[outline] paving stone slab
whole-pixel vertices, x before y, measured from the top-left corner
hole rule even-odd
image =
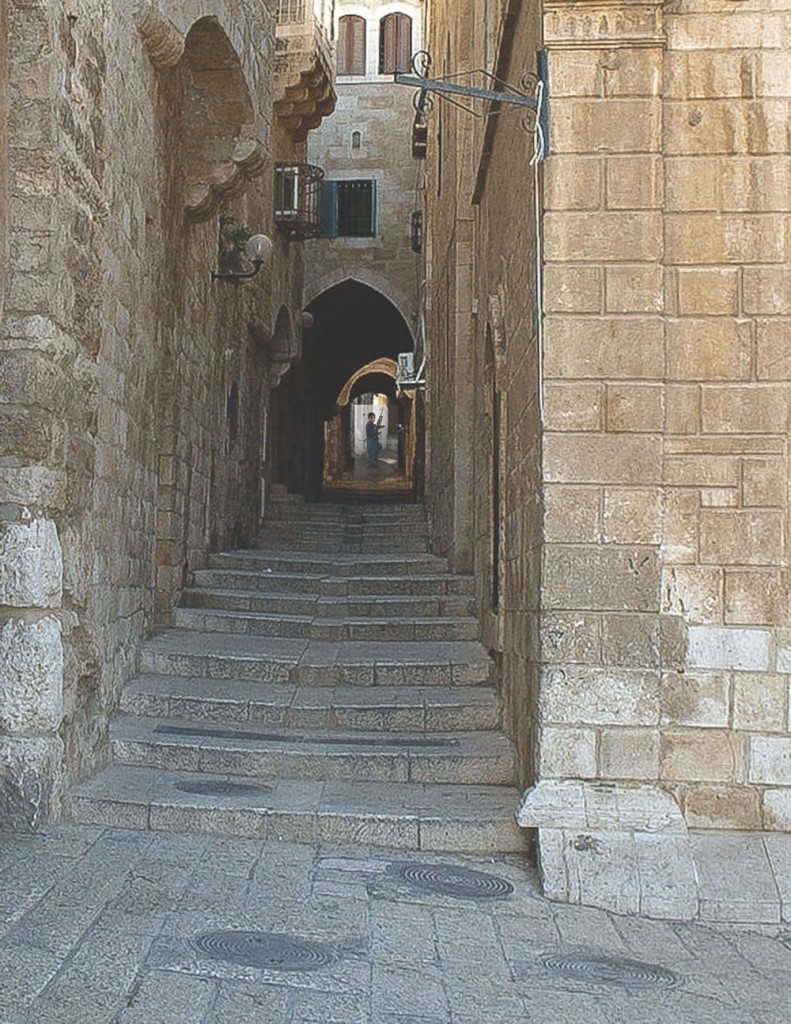
[[[763,838],[759,834],[691,833],[691,840],[700,882],[700,916],[705,920],[779,923],[781,919],[781,896]]]

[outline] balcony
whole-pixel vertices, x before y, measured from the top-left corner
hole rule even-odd
[[[279,231],[290,241],[300,241],[321,235],[321,184],[325,174],[321,168],[307,164],[277,164],[275,171],[276,175],[275,190],[275,221]]]
[[[295,143],[304,141],[309,131],[317,127],[335,109],[336,97],[334,85],[334,56],[331,38],[333,15],[331,0],[278,0],[275,69],[275,96],[274,111]]]

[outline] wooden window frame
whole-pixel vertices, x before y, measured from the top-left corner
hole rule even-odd
[[[411,70],[413,20],[410,16],[402,12],[394,12],[384,16],[380,21],[380,36],[379,73],[390,75],[397,73],[407,73]]]
[[[359,15],[344,15],[339,19],[338,26],[337,57],[337,77],[363,77],[366,73],[366,44],[367,24],[365,18]]]

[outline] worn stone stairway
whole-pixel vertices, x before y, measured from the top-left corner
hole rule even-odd
[[[514,751],[500,730],[500,705],[491,681],[492,663],[477,639],[470,577],[448,574],[446,562],[429,553],[425,517],[419,505],[363,506],[309,505],[282,493],[274,503],[256,548],[213,555],[208,568],[197,572],[170,629],[141,645],[137,675],[124,688],[120,712],[111,727],[112,764],[67,794],[67,814],[84,823],[306,841],[338,840],[415,850],[509,852],[524,850],[524,836],[513,818],[519,802]]]

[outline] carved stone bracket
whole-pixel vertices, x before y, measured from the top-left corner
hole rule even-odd
[[[217,211],[222,201],[242,194],[249,180],[260,174],[266,166],[266,155],[261,143],[257,140],[242,140],[236,147],[228,163],[215,165],[216,177],[212,182],[192,182],[187,186],[186,199],[186,211],[193,220],[200,221],[212,217]]]
[[[284,125],[295,142],[304,141],[309,131],[319,126],[323,118],[332,113],[336,104],[336,96],[331,76],[318,57],[309,67],[300,72],[297,80],[285,86],[281,96],[274,104],[274,111]]]
[[[167,19],[146,0],[138,0],[133,4],[132,15],[134,23],[143,40],[146,50],[153,65],[158,68],[168,68],[176,65],[184,52],[185,38],[172,22]]]

